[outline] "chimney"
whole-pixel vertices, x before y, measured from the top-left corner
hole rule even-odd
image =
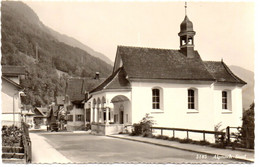
[[[98,72],[96,72],[95,75],[94,79],[99,79],[99,77],[100,73]]]

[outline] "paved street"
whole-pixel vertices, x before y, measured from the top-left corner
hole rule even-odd
[[[170,148],[143,143],[118,139],[102,136],[96,136],[88,134],[70,133],[61,133],[63,134],[55,133],[36,133],[33,135],[41,135],[38,137],[43,137],[50,145],[67,158],[71,161],[75,163],[240,163],[232,159],[223,158],[217,159],[211,156],[202,155],[190,152],[172,148]]]

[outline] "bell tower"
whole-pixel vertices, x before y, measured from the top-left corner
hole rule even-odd
[[[180,26],[180,32],[178,34],[180,38],[180,48],[181,52],[189,58],[193,58],[194,56],[194,36],[196,33],[197,32],[193,31],[193,24],[189,19],[187,15],[187,4],[185,1],[185,17],[183,21]]]

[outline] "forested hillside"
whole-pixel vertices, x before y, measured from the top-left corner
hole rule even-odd
[[[22,65],[26,67],[27,75],[27,79],[21,83],[25,86],[27,95],[26,99],[26,103],[35,106],[39,106],[48,104],[53,101],[55,96],[64,94],[66,77],[64,76],[58,77],[57,70],[65,72],[72,76],[89,77],[93,77],[97,71],[100,72],[100,77],[107,77],[111,72],[112,66],[101,60],[78,48],[70,46],[64,43],[60,42],[50,34],[48,28],[43,24],[41,22],[38,17],[31,8],[21,2],[1,2],[2,40],[2,56],[1,65]],[[38,55],[38,59],[36,60],[36,55]]]
[[[232,65],[230,68],[234,73],[235,74],[246,82],[248,83],[242,88],[243,92],[243,108],[245,109],[249,109],[251,104],[254,102],[254,85],[254,72],[247,70],[241,67]]]
[[[61,42],[65,42],[64,43],[69,45],[72,46],[77,47],[89,53],[90,54],[103,60],[109,64],[113,65],[113,62],[107,57],[101,53],[98,52],[87,46],[75,39],[64,34],[60,34],[59,32],[55,31],[50,28],[48,29],[51,31],[49,31],[51,35],[52,35]]]

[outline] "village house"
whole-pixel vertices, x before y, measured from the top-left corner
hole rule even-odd
[[[34,125],[34,118],[33,120],[35,113],[32,112],[32,109],[25,109],[27,110],[22,110],[22,120],[29,125],[29,128],[32,128]]]
[[[34,124],[34,128],[37,129],[47,129],[47,124],[48,124],[47,120],[49,112],[48,108],[46,107],[35,107],[34,110],[34,114],[35,114],[33,118]]]
[[[13,125],[20,126],[21,120],[22,119],[21,114],[22,102],[21,97],[25,95],[23,91],[23,89],[21,85],[21,80],[26,78],[25,77],[26,73],[25,71],[25,67],[19,66],[11,66],[3,65],[2,68],[2,77],[1,75],[2,81],[2,87],[1,91],[2,101],[2,114],[1,118],[2,122],[2,125]]]
[[[52,103],[48,108],[47,120],[47,124],[48,124],[47,130],[51,130],[52,128],[52,126],[54,126],[61,129],[62,131],[64,128],[64,123],[66,112],[65,114],[64,105],[64,96],[58,96],[56,97],[55,98],[55,102]],[[62,115],[63,116],[64,119],[61,119]]]
[[[63,96],[57,96],[56,98],[55,105],[59,106],[58,107],[58,109],[57,114],[58,114],[57,118],[59,122],[59,126],[60,130],[64,130],[65,128],[65,126],[64,126],[66,123],[66,112],[64,106],[65,97]]]
[[[93,132],[106,135],[109,134],[121,132],[126,125],[132,125],[139,122],[148,112],[156,122],[155,126],[193,129],[214,131],[215,126],[221,123],[223,128],[230,126],[241,126],[242,120],[242,88],[246,83],[234,74],[223,61],[203,61],[198,51],[194,50],[194,40],[195,32],[193,29],[193,24],[186,15],[180,26],[179,38],[180,42],[180,49],[175,50],[171,49],[148,48],[142,47],[118,46],[112,74],[102,83],[90,92],[91,98],[86,104],[91,110],[90,121],[93,123],[91,127]],[[196,134],[191,134],[190,139],[202,139],[202,136],[196,136]],[[178,137],[185,137],[181,132],[174,134]]]
[[[66,127],[68,131],[82,130],[85,129],[86,124],[90,122],[90,109],[84,107],[85,104],[84,101],[88,100],[88,92],[96,85],[105,79],[99,78],[99,73],[96,73],[95,77],[93,78],[69,78],[66,83],[65,93],[65,97],[64,110],[66,111],[67,117],[67,127]]]
[[[53,103],[49,106],[48,111],[48,112],[46,116],[47,118],[47,130],[50,130],[52,125],[55,124],[57,125],[58,121],[58,115],[59,109],[57,105],[54,104],[56,103]]]

